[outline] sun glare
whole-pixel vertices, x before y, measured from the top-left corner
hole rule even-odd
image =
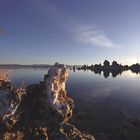
[[[10,70],[2,69],[0,71],[0,81],[8,81],[9,79],[9,74]]]

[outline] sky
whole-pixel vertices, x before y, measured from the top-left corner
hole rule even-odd
[[[87,64],[89,65],[103,62],[106,58],[110,61],[115,60],[122,64],[126,64],[130,65],[134,63],[140,62],[140,0],[0,0],[0,64],[52,64],[56,62],[67,64]]]

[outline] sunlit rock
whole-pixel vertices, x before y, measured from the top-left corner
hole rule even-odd
[[[48,78],[47,76],[45,83],[46,81],[46,88],[49,98],[50,102],[53,106],[57,108],[61,108],[61,103],[65,100],[66,96],[65,83],[68,77],[68,73],[66,67],[66,66],[58,64],[57,62],[54,66],[49,69],[48,74]]]
[[[58,118],[61,119],[57,121],[65,122],[72,116],[72,112],[74,105],[73,100],[67,97],[67,93],[65,87],[65,83],[68,78],[68,74],[66,66],[61,64],[55,63],[49,70],[47,76],[46,74],[45,82],[46,92],[48,96],[48,101],[50,105],[50,107],[54,110],[52,111],[56,111],[56,116],[58,120]]]
[[[55,140],[94,140],[96,139],[92,136],[87,134],[82,133],[73,125],[66,123],[62,125],[58,128],[60,129],[55,129],[50,135],[50,139]]]
[[[8,79],[7,81],[7,77],[3,76],[4,77],[0,76],[0,118],[2,118],[2,120],[5,120],[9,118],[14,115],[18,108],[21,102],[21,98],[24,93],[25,95],[25,90],[22,85],[18,88],[14,87]]]
[[[2,140],[23,140],[24,136],[23,132],[17,131],[19,132],[6,132],[4,135]]]

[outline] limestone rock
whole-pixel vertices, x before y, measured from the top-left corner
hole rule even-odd
[[[75,126],[68,123],[64,123],[63,125],[60,125],[60,127],[54,130],[51,134],[50,139],[53,140],[95,140],[95,138],[93,136],[86,134],[80,132]]]
[[[18,108],[21,102],[21,98],[24,93],[25,95],[25,89],[21,86],[18,88],[14,87],[11,83],[10,81],[4,79],[2,80],[1,78],[0,83],[0,117],[3,121],[7,121],[7,119],[12,119],[11,122],[12,120],[15,124],[16,119],[15,121],[13,118],[13,115],[15,115]]]
[[[19,132],[6,132],[3,137],[3,140],[23,140],[24,136],[23,132],[17,131]]]
[[[68,74],[66,66],[61,64],[55,63],[49,70],[45,80],[45,87],[46,93],[48,96],[48,101],[50,106],[55,113],[56,114],[56,118],[58,118],[58,121],[63,123],[64,122],[68,121],[71,116],[72,116],[72,112],[74,105],[74,104],[73,100],[68,97],[67,98],[67,93],[65,87],[65,83],[68,78]]]

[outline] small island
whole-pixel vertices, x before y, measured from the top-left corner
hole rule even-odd
[[[112,77],[116,77],[117,75],[121,75],[123,71],[131,70],[132,72],[137,74],[140,73],[140,64],[136,63],[137,64],[132,64],[131,66],[119,64],[118,63],[117,61],[113,61],[110,65],[110,62],[107,60],[106,59],[103,63],[103,65],[100,64],[102,63],[98,64],[92,65],[94,64],[90,65],[92,66],[84,65],[80,67],[77,67],[78,70],[90,70],[94,72],[96,74],[101,74],[103,72],[104,77],[107,78],[110,74],[111,72]],[[72,68],[75,69],[75,66]]]

